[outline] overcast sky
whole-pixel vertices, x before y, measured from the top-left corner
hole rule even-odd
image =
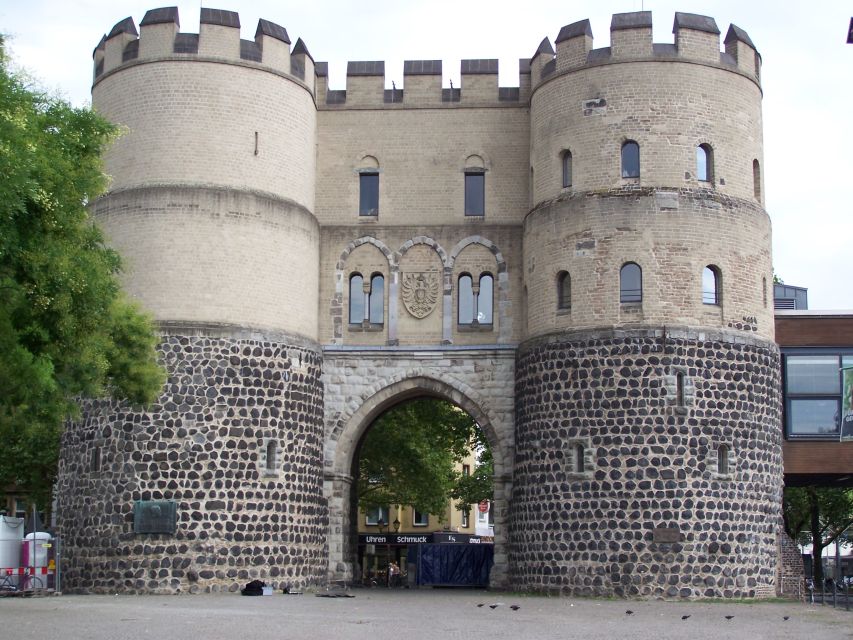
[[[466,58],[500,58],[500,86],[518,86],[518,58],[531,56],[544,36],[554,40],[561,26],[586,18],[591,20],[596,47],[608,46],[611,14],[645,9],[653,11],[655,42],[673,42],[672,25],[675,10],[713,16],[724,36],[730,22],[746,30],[763,57],[764,121],[766,206],[773,221],[774,269],[787,283],[808,288],[810,309],[853,309],[853,92],[853,45],[845,42],[853,5],[849,0],[819,0],[812,2],[781,0],[668,1],[648,0],[529,0],[523,3],[437,0],[414,2],[399,0],[286,2],[281,0],[178,2],[182,32],[198,32],[199,5],[240,12],[243,38],[252,39],[259,17],[285,26],[293,42],[301,36],[316,61],[329,61],[331,89],[345,88],[347,60],[386,60],[386,82],[403,86],[403,59],[443,59],[444,86],[459,85],[459,60]],[[88,104],[92,72],[92,51],[103,34],[124,17],[132,16],[138,25],[147,10],[167,3],[121,0],[0,0],[0,31],[10,36],[9,47],[15,63],[29,71],[42,87],[55,90],[76,105]]]

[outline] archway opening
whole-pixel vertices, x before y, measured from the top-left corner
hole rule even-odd
[[[482,428],[471,414],[449,400],[425,395],[402,399],[377,415],[363,432],[352,459],[351,536],[358,541],[353,546],[353,581],[369,587],[462,586],[487,586],[494,555],[494,463],[491,446]]]

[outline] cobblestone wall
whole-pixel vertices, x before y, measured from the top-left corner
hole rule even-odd
[[[780,519],[782,476],[778,352],[775,344],[723,334],[715,335],[671,330],[566,334],[526,345],[518,357],[516,372],[516,458],[509,547],[510,579],[515,588],[583,595],[643,597],[753,597],[775,595],[776,534]],[[683,375],[684,392],[679,395],[671,382]]]
[[[63,539],[63,583],[67,591],[146,593],[233,591],[255,577],[277,586],[287,584],[302,587],[325,579],[328,512],[322,492],[323,406],[319,355],[315,349],[267,340],[171,335],[159,345],[159,356],[170,376],[159,400],[147,412],[104,401],[83,403],[84,421],[70,425],[65,433],[57,486],[59,526]],[[140,500],[169,500],[177,502],[177,533],[134,535],[134,502]]]

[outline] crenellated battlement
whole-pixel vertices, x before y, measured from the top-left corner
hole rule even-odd
[[[761,58],[748,34],[736,25],[731,24],[724,39],[724,51],[720,50],[720,30],[712,17],[676,12],[673,24],[674,43],[654,43],[652,39],[652,11],[613,14],[610,27],[610,46],[595,49],[590,21],[586,19],[561,27],[553,47],[548,37],[544,38],[530,59],[519,59],[519,87],[500,87],[498,83],[498,61],[494,59],[470,59],[461,61],[460,86],[442,87],[442,60],[405,60],[402,86],[386,89],[385,61],[351,61],[347,67],[346,90],[329,90],[328,62],[316,63],[300,38],[290,51],[291,42],[285,27],[264,19],[259,20],[254,40],[240,39],[240,18],[236,12],[202,7],[199,34],[180,33],[177,6],[148,10],[138,28],[130,16],[119,22],[101,40],[94,52],[94,81],[122,65],[150,59],[199,57],[258,64],[299,79],[316,91],[317,107],[331,109],[426,106],[483,105],[508,106],[526,104],[533,89],[553,77],[587,67],[631,61],[690,61],[736,70],[759,82]]]
[[[259,64],[276,72],[290,75],[303,81],[313,90],[314,86],[314,61],[303,41],[299,38],[291,51],[291,41],[285,28],[264,18],[258,21],[254,40],[240,39],[240,18],[237,12],[206,8],[201,8],[199,34],[181,33],[177,7],[163,7],[148,11],[140,22],[138,31],[132,16],[121,20],[101,40],[93,52],[95,85],[106,74],[126,64],[165,58],[201,58],[238,61]]]

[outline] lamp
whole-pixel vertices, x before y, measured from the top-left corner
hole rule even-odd
[[[399,530],[401,524],[398,518],[395,518],[395,519],[392,524],[393,524],[394,531],[396,534]]]

